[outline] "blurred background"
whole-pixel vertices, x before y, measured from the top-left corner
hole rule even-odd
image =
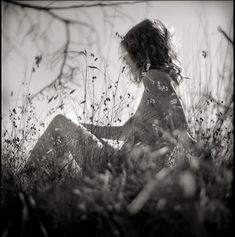
[[[219,103],[228,104],[233,91],[233,52],[230,43],[226,36],[233,40],[233,1],[148,1],[139,2],[131,1],[58,1],[20,1],[7,3],[2,1],[2,7],[2,125],[5,129],[13,124],[9,117],[9,113],[33,115],[35,119],[35,123],[47,125],[57,113],[62,113],[77,123],[83,121],[101,124],[123,124],[136,110],[144,87],[132,82],[128,70],[123,68],[123,63],[120,57],[120,36],[124,35],[133,26],[146,18],[153,20],[158,18],[165,23],[172,32],[175,45],[177,49],[184,75],[187,79],[179,87],[178,92],[182,100],[188,118],[198,105],[202,106],[209,96]],[[23,120],[24,127],[27,118],[19,117],[21,129]]]
[[[1,197],[2,222],[0,230],[3,236],[63,236],[74,236],[84,232],[86,236],[162,236],[174,236],[178,234],[186,236],[224,236],[234,229],[232,218],[233,214],[234,186],[233,171],[234,167],[233,102],[233,1],[1,1],[2,17],[2,145],[1,164],[2,168]],[[136,146],[128,153],[99,152],[96,146],[75,140],[73,135],[64,134],[61,146],[53,145],[49,139],[42,140],[42,147],[46,142],[46,148],[53,146],[43,155],[37,154],[27,163],[31,150],[56,114],[63,114],[78,124],[82,122],[104,125],[121,125],[136,111],[144,86],[132,82],[132,76],[120,57],[120,39],[129,29],[146,18],[151,20],[159,19],[165,23],[170,30],[181,62],[182,73],[185,78],[177,90],[183,104],[192,135],[196,140],[195,149],[185,149],[178,143],[169,157],[163,151],[166,147],[156,150],[142,144]],[[81,161],[81,169],[74,161]],[[169,134],[166,139],[176,139]],[[74,150],[74,157],[69,151]]]

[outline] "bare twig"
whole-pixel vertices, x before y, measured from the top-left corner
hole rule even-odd
[[[66,41],[63,53],[64,53],[63,61],[61,66],[59,76],[58,74],[57,79],[59,79],[60,80],[63,74],[63,71],[66,65],[66,61],[68,56],[68,51],[70,40],[70,33],[69,26],[68,22],[65,23],[66,37]]]
[[[123,5],[142,3],[145,1],[128,1],[108,2],[104,1],[88,3],[74,4],[67,6],[44,5],[32,4],[30,2],[16,1],[3,1],[5,4],[14,6],[20,8],[24,10],[28,9],[29,10],[42,12],[61,22],[65,25],[66,31],[66,41],[64,45],[64,49],[62,53],[63,57],[59,73],[57,77],[50,83],[31,96],[31,100],[38,96],[38,95],[43,93],[46,89],[55,87],[55,90],[57,81],[61,87],[62,86],[61,79],[64,73],[64,70],[67,65],[67,62],[69,58],[67,54],[68,54],[68,50],[70,42],[70,26],[75,25],[79,25],[89,29],[91,33],[96,33],[98,36],[96,29],[89,23],[81,21],[77,19],[73,19],[70,17],[65,17],[59,14],[58,10],[84,9],[92,7],[115,7]]]
[[[219,32],[223,34],[226,39],[233,45],[234,44],[232,39],[228,36],[226,32],[219,26],[218,29]]]
[[[51,10],[60,10],[73,9],[95,7],[110,7],[124,5],[137,4],[145,2],[146,1],[129,1],[107,2],[105,1],[96,3],[88,4],[82,4],[66,6],[40,6],[35,4],[31,4],[23,2],[13,1],[4,1],[4,2],[13,4],[19,6],[33,9],[38,10],[50,11]]]
[[[65,68],[68,55],[68,51],[70,40],[70,36],[69,23],[67,22],[65,22],[66,38],[65,47],[64,45],[63,56],[64,54],[63,60],[61,65],[59,74],[58,75],[52,82],[45,86],[33,95],[32,95],[30,99],[32,100],[44,91],[44,90],[53,86],[55,86],[55,84],[58,80],[59,81],[59,85],[63,85],[61,83],[61,79],[63,75],[64,69]]]

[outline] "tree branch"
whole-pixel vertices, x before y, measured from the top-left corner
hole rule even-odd
[[[12,1],[8,1],[4,0],[4,2],[8,3],[22,7],[31,8],[31,9],[48,11],[53,10],[60,10],[84,8],[95,7],[108,7],[124,5],[137,4],[142,3],[147,1],[130,1],[112,2],[103,2],[88,4],[83,4],[67,6],[60,7],[56,6],[41,6],[33,4],[23,3],[25,2]]]
[[[66,38],[66,40],[63,52],[64,56],[63,55],[63,60],[61,65],[59,74],[58,75],[52,82],[45,86],[33,95],[32,95],[30,99],[32,100],[44,91],[44,90],[53,86],[55,86],[55,84],[58,80],[59,81],[59,85],[63,85],[61,83],[61,79],[63,75],[64,69],[65,68],[68,55],[68,52],[70,40],[70,36],[69,23],[67,22],[65,22]]]
[[[226,39],[233,45],[234,44],[232,39],[228,36],[226,32],[219,26],[218,29],[219,32],[223,34]]]
[[[111,1],[111,2],[106,1],[96,2],[81,4],[76,4],[68,6],[54,6],[50,5],[42,6],[44,5],[31,4],[30,2],[16,1],[9,1],[3,0],[4,3],[8,6],[9,4],[13,6],[18,7],[24,10],[28,9],[29,10],[31,9],[35,11],[40,11],[51,16],[52,18],[57,20],[61,22],[65,25],[66,31],[66,42],[65,42],[62,54],[63,54],[63,58],[58,75],[53,81],[41,89],[33,95],[31,96],[31,100],[38,96],[39,94],[43,94],[44,90],[54,87],[55,87],[56,90],[57,81],[60,86],[63,86],[61,81],[62,77],[64,74],[64,70],[67,65],[66,64],[66,63],[68,59],[68,50],[70,42],[70,26],[77,24],[87,28],[92,32],[96,32],[97,33],[96,29],[91,25],[89,23],[80,21],[62,16],[59,14],[58,10],[75,9],[79,9],[83,8],[84,9],[92,7],[110,7],[133,4],[144,3],[144,1],[125,1],[115,2]]]

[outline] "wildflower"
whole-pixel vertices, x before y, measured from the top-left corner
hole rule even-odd
[[[170,104],[172,104],[172,105],[177,103],[177,99],[172,99],[174,100],[170,100]]]
[[[206,53],[208,52],[204,50],[202,51],[202,55],[205,59],[206,58],[208,53]]]
[[[38,68],[39,66],[39,65],[42,59],[42,55],[38,55],[40,56],[36,56],[35,59],[35,63],[37,66]]]

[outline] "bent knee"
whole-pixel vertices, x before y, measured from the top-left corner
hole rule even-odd
[[[68,123],[69,119],[67,119],[64,115],[60,114],[56,115],[50,123],[47,129],[48,136],[49,134],[53,134],[55,132],[60,133],[60,132],[65,125],[66,124]]]
[[[72,120],[61,114],[59,114],[54,117],[49,126],[48,132],[49,131],[51,133],[55,132],[60,135],[63,136],[66,134],[76,134],[81,131],[83,131],[83,129],[75,124]]]
[[[59,126],[59,127],[63,126],[68,123],[71,123],[72,121],[63,115],[61,114],[59,114],[55,116],[52,121],[51,120],[50,126]]]
[[[52,123],[56,123],[61,121],[68,120],[65,116],[61,114],[57,114],[53,119],[51,122]]]

